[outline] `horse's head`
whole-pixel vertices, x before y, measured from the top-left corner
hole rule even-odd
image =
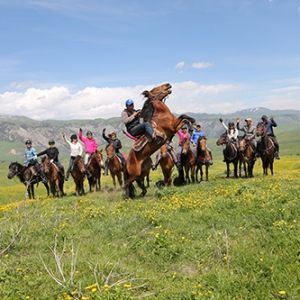
[[[9,179],[12,179],[14,176],[20,172],[20,170],[19,166],[21,166],[16,162],[11,162],[9,166],[9,171],[7,175],[8,180]]]
[[[256,135],[258,136],[262,136],[264,135],[266,131],[264,122],[259,122],[256,127]]]
[[[163,144],[160,148],[161,153],[162,157],[166,157],[167,153],[167,145],[165,144]]]
[[[188,138],[184,138],[182,142],[182,149],[181,154],[186,155],[190,149],[190,139]]]
[[[95,157],[99,165],[99,166],[103,166],[103,156],[102,149],[100,150],[96,150],[94,156],[95,154]]]
[[[239,150],[243,152],[246,148],[247,144],[247,143],[244,137],[240,137],[238,138]]]
[[[44,173],[46,174],[50,172],[50,168],[51,164],[50,160],[48,156],[44,156],[41,161],[42,163]]]
[[[197,145],[199,149],[203,151],[205,150],[207,146],[206,142],[206,138],[205,136],[201,136],[198,138],[198,142]]]
[[[152,118],[154,111],[154,102],[158,101],[162,102],[168,95],[172,93],[172,86],[168,83],[167,83],[160,86],[154,88],[150,91],[145,90],[142,94],[143,95],[147,98],[143,106],[142,110],[142,114],[144,118],[144,122],[145,121],[149,122]]]
[[[109,160],[113,160],[115,155],[115,151],[112,142],[110,145],[109,143],[106,147],[106,150],[107,156]]]
[[[79,155],[77,155],[74,160],[74,166],[77,166],[77,169],[82,173],[86,173],[86,169],[83,158]]]
[[[228,142],[228,136],[226,132],[224,133],[223,133],[217,141],[216,143],[218,147],[219,146],[225,144]]]

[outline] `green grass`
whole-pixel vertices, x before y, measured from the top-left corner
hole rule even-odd
[[[34,200],[25,199],[24,185],[16,183],[0,188],[1,203],[0,208],[1,223],[0,246],[0,299],[225,299],[299,299],[300,291],[299,267],[300,207],[298,202],[300,197],[299,170],[300,160],[299,156],[285,156],[274,164],[275,176],[263,177],[261,164],[257,163],[254,170],[255,177],[251,179],[225,179],[225,165],[218,158],[210,169],[210,182],[160,190],[155,187],[155,182],[163,179],[160,170],[151,173],[151,186],[146,196],[125,203],[122,190],[113,191],[110,177],[102,177],[102,191],[79,197],[74,196],[74,183],[70,181],[66,183],[67,196],[60,200],[45,196],[45,189],[41,184],[36,190],[38,198]],[[7,172],[2,164],[1,177]]]

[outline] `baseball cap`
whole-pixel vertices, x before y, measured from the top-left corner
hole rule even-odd
[[[252,121],[252,119],[250,118],[246,118],[245,121]]]

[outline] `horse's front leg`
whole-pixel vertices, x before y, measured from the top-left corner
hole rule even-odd
[[[226,164],[227,166],[227,176],[225,177],[229,178],[230,170],[230,164],[227,160]]]
[[[146,195],[147,191],[146,186],[145,188],[144,180],[136,179],[136,181],[138,185],[142,190],[141,194],[139,195],[142,197],[144,197]]]

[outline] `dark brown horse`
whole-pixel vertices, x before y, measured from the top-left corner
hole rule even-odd
[[[113,143],[106,145],[106,150],[108,161],[108,168],[109,170],[113,181],[114,189],[116,189],[116,177],[118,180],[119,186],[122,187],[123,185],[123,180],[122,175],[123,177],[123,172],[122,163],[116,154],[114,148]]]
[[[101,181],[100,183],[101,175],[101,168],[103,165],[103,157],[102,150],[97,150],[93,153],[92,153],[87,164],[88,169],[92,176],[91,175],[88,179],[90,192],[100,191],[101,189]]]
[[[273,169],[274,157],[276,150],[275,146],[271,138],[267,135],[265,127],[263,122],[259,122],[256,128],[256,132],[257,136],[261,136],[261,139],[260,146],[258,150],[263,164],[263,173],[264,175],[268,175],[268,168],[270,168],[271,173],[273,176]]]
[[[9,172],[7,175],[8,179],[12,179],[16,175],[25,186],[28,194],[29,199],[35,198],[34,189],[34,184],[38,184],[42,180],[35,170],[36,169],[32,166],[27,167],[23,166],[17,162],[12,162],[9,166]],[[46,188],[47,192],[48,197],[49,195],[49,187],[48,183],[43,183]]]
[[[161,153],[161,157],[159,163],[161,167],[164,177],[164,186],[172,186],[172,177],[173,161],[171,157],[171,155],[167,150],[167,145],[165,144],[163,145],[162,145],[160,149]]]
[[[42,159],[42,163],[44,171],[45,174],[50,184],[50,188],[53,196],[61,198],[64,194],[63,188],[64,184],[64,176],[63,174],[55,163],[50,161],[49,157],[45,156]]]
[[[200,182],[203,181],[203,166],[205,166],[206,181],[208,181],[208,170],[211,163],[212,158],[207,147],[206,141],[206,137],[200,136],[197,143],[196,168],[196,179],[199,183],[198,178],[198,172],[200,169]]]
[[[227,178],[229,178],[230,170],[230,164],[231,162],[234,166],[234,177],[237,178],[238,178],[238,165],[239,159],[238,150],[236,146],[228,137],[227,132],[224,132],[217,141],[216,143],[218,146],[223,145],[225,145],[225,160],[227,167]]]
[[[247,140],[243,137],[239,137],[238,139],[239,147],[239,155],[240,159],[239,164],[239,175],[241,178],[241,173],[242,165],[243,165],[245,177],[253,177],[253,169],[255,162],[254,157],[255,159],[255,152]]]
[[[150,91],[144,91],[142,94],[147,98],[142,109],[142,114],[144,117],[144,121],[151,122],[152,126],[156,128],[156,132],[162,137],[162,141],[159,144],[155,142],[148,142],[141,150],[137,151],[133,149],[130,150],[127,161],[126,188],[126,198],[134,198],[135,194],[134,191],[133,182],[136,181],[142,190],[141,196],[144,196],[147,192],[146,188],[139,178],[141,171],[143,161],[147,159],[165,143],[168,139],[170,140],[174,135],[185,123],[190,125],[195,123],[194,119],[185,115],[182,115],[178,117],[174,116],[163,101],[172,92],[171,85],[167,83],[155,88]]]
[[[180,159],[182,168],[181,169],[179,173],[180,181],[183,183],[188,183],[195,182],[195,155],[193,151],[190,147],[190,139],[189,139],[184,138],[182,142],[182,149]],[[191,179],[189,175],[191,171]]]
[[[74,180],[75,184],[76,196],[83,195],[85,194],[84,187],[84,179],[86,171],[86,166],[85,168],[84,160],[81,156],[77,155],[74,160],[73,163],[71,170],[71,174]]]

